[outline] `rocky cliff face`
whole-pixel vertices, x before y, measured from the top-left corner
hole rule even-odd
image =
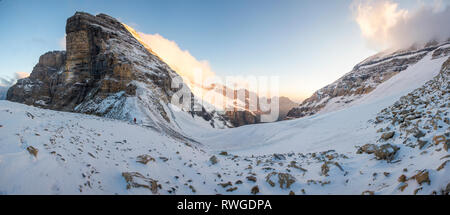
[[[352,71],[348,73],[333,83],[317,91],[309,98],[304,101],[297,107],[291,109],[287,115],[286,119],[298,118],[313,115],[320,112],[328,112],[344,108],[374,90],[377,86],[421,60],[427,55],[432,53],[433,58],[448,56],[450,48],[448,42],[439,44],[433,43],[421,48],[416,48],[388,53],[380,53],[365,60],[354,67]]]
[[[41,56],[39,62],[34,68],[29,78],[19,80],[16,85],[10,88],[7,95],[8,100],[51,109],[84,113],[131,121],[135,118],[144,123],[159,129],[177,130],[176,120],[169,105],[170,99],[177,89],[171,89],[172,79],[178,76],[173,70],[158,57],[136,40],[123,24],[106,14],[100,14],[95,16],[82,12],[78,12],[67,20],[66,31],[66,52],[62,51],[49,52]],[[208,113],[203,109],[197,112],[186,110],[194,116],[199,116],[214,126],[225,126],[226,122],[221,117],[214,113]]]

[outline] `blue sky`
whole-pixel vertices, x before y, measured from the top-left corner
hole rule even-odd
[[[217,75],[280,75],[282,94],[300,98],[330,83],[351,70],[355,64],[377,52],[368,47],[350,10],[351,0],[316,1],[310,0],[157,0],[138,0],[134,1],[112,0],[69,0],[65,1],[47,0],[34,1],[28,0],[0,0],[0,7],[0,68],[0,77],[12,77],[15,72],[31,72],[40,55],[48,51],[61,49],[60,43],[65,34],[66,19],[78,11],[85,11],[93,14],[106,13],[144,33],[153,34],[157,33],[168,39],[176,42],[182,49],[187,50],[199,60],[207,60]],[[417,5],[417,0],[396,1],[403,8],[411,8]]]

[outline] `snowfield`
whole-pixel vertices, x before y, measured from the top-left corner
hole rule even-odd
[[[372,92],[349,104],[343,109],[339,109],[300,119],[267,124],[249,125],[223,131],[219,130],[213,135],[208,131],[200,137],[200,141],[208,145],[213,151],[230,150],[241,155],[276,153],[289,152],[306,152],[335,149],[344,152],[354,151],[354,146],[367,142],[371,142],[376,136],[375,128],[368,125],[368,121],[375,118],[376,114],[396,101],[402,96],[420,87],[439,73],[443,62],[448,58],[442,58],[431,60],[431,52],[425,59],[412,66],[385,82],[381,84]]]
[[[430,54],[423,60],[378,86],[375,90],[343,109],[294,120],[245,126],[231,129],[213,129],[194,120],[184,112],[178,112],[175,107],[169,106],[176,122],[186,136],[175,136],[150,126],[87,115],[48,110],[0,100],[0,194],[358,194],[444,194],[450,190],[450,155],[445,147],[448,142],[448,72],[440,73],[442,64],[447,58],[432,59]],[[425,147],[413,147],[403,142],[410,140],[407,131],[402,130],[399,124],[390,125],[388,121],[374,123],[381,111],[399,101],[402,97],[425,84],[439,73],[447,77],[441,85],[443,99],[432,101],[432,106],[425,106],[439,114],[435,127],[422,136],[429,142]],[[370,153],[371,148],[358,148],[366,144],[391,144],[385,151]],[[412,122],[424,127],[428,125],[414,117]],[[383,131],[394,131],[391,137]],[[431,94],[422,98],[431,101]],[[437,142],[437,136],[445,139]]]

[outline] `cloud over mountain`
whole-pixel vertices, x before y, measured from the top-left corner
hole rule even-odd
[[[442,41],[450,38],[450,29],[448,26],[448,20],[450,20],[450,9],[449,5],[443,6],[442,2],[437,1],[433,4],[428,4],[422,3],[414,9],[410,10],[400,8],[398,3],[391,0],[355,0],[351,5],[351,9],[353,13],[354,20],[358,23],[363,36],[367,41],[369,47],[376,50],[379,50],[391,48],[396,49],[401,48],[405,48],[414,44],[423,44],[433,40]]]
[[[140,32],[139,31],[139,35],[143,42],[150,46],[152,50],[168,64],[172,68],[181,76],[186,79],[193,83],[200,84],[202,83],[196,83],[195,72],[201,71],[204,79],[215,76],[215,74],[212,70],[210,66],[208,61],[204,60],[199,60],[192,56],[189,51],[181,49],[177,43],[166,38],[158,34],[148,34]]]

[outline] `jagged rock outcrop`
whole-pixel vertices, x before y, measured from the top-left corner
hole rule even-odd
[[[65,71],[66,53],[63,51],[54,51],[46,53],[40,57],[38,64],[34,67],[32,72],[28,78],[18,80],[16,84],[9,89],[7,95],[7,99],[11,101],[23,103],[30,105],[41,106],[47,106],[47,104],[52,104],[56,98],[55,96],[60,92],[64,91],[64,87],[61,83],[65,81],[61,74]]]
[[[448,45],[450,42],[448,41],[440,44],[431,43],[421,48],[412,48],[391,53],[380,53],[365,60],[354,67],[352,71],[348,73],[333,83],[317,91],[310,97],[301,103],[300,106],[291,109],[287,115],[286,119],[298,118],[313,115],[319,112],[336,110],[345,107],[369,93],[373,90],[380,84],[386,81],[400,72],[404,71],[410,66],[423,59],[427,54],[432,53],[432,59],[449,55],[450,49]]]
[[[87,13],[78,12],[67,20],[66,31],[66,51],[56,51],[47,53],[41,56],[39,62],[34,68],[29,78],[20,80],[9,89],[7,96],[8,100],[55,110],[70,111],[90,114],[131,121],[136,118],[143,123],[161,130],[177,130],[177,124],[169,104],[173,95],[178,90],[171,88],[172,80],[179,75],[150,50],[142,45],[128,30],[123,24],[108,15],[102,14],[94,16]],[[185,110],[206,120],[213,126],[226,126],[223,118],[214,113],[207,113],[203,107],[201,111]]]

